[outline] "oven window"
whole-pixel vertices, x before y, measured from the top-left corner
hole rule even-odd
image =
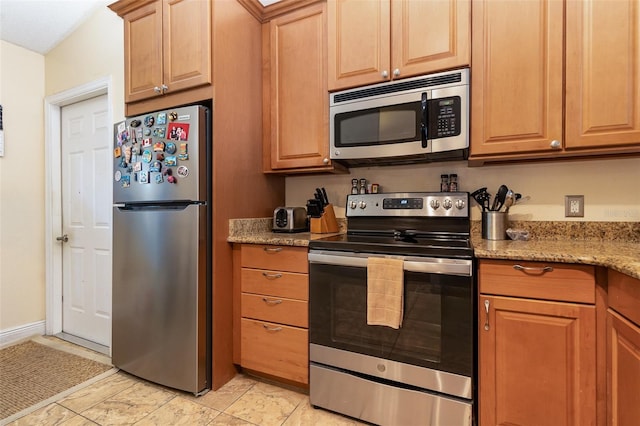
[[[335,134],[335,147],[341,147],[375,145],[379,145],[408,142],[420,140],[421,112],[421,105],[419,101],[405,104],[381,107],[336,114],[334,118]]]
[[[367,304],[366,270],[362,268],[310,264],[310,342],[326,346],[464,375],[471,375],[473,359],[473,278],[435,274],[405,273],[404,313],[402,325],[398,330],[383,326],[368,326],[366,320]]]

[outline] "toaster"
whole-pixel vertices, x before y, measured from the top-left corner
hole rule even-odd
[[[305,207],[279,207],[274,210],[273,219],[273,232],[303,232],[309,230],[308,224],[307,213]]]

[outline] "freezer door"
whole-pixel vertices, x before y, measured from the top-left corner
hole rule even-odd
[[[195,393],[199,392],[209,387],[207,352],[208,317],[207,312],[207,270],[206,205],[189,205],[170,209],[126,210],[114,207],[113,266],[113,313],[112,360],[114,365],[127,372],[156,383]]]
[[[208,171],[210,138],[210,114],[207,108],[200,106],[191,106],[160,111],[128,118],[123,122],[114,124],[113,187],[113,203],[183,200],[207,200]]]

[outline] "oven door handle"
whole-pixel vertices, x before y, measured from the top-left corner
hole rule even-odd
[[[472,261],[460,259],[448,259],[423,257],[383,256],[376,256],[358,253],[342,252],[334,252],[330,253],[319,251],[317,252],[309,252],[308,257],[309,263],[365,268],[366,269],[369,257],[385,257],[405,260],[404,261],[403,269],[408,272],[468,276],[472,276]]]

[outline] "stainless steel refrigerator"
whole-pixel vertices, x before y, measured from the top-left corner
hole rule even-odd
[[[114,125],[113,180],[113,228],[112,361],[115,366],[134,375],[162,385],[198,394],[211,387],[211,280],[210,261],[211,245],[210,178],[211,116],[208,108],[199,105],[164,110],[129,118]]]

